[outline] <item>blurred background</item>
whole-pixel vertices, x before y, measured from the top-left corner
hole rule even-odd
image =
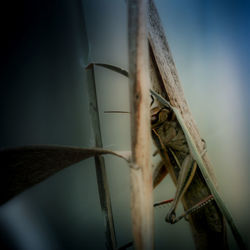
[[[127,39],[127,12],[126,1],[121,0],[49,1],[25,1],[6,2],[2,5],[1,28],[2,37],[1,56],[0,114],[1,116],[0,147],[10,147],[31,144],[55,144],[91,147],[95,144],[89,117],[85,67],[89,62],[99,62],[112,64],[128,70]],[[250,201],[249,190],[250,171],[248,166],[250,139],[248,128],[250,124],[249,110],[250,46],[250,2],[246,0],[237,1],[227,0],[212,1],[184,0],[171,1],[155,0],[187,99],[202,136],[207,142],[209,158],[213,164],[221,192],[245,240],[250,244],[247,234],[250,223],[248,213]],[[62,171],[23,193],[0,207],[0,247],[12,249],[105,249],[104,220],[100,207],[93,159],[89,159]],[[126,78],[108,70],[96,67],[95,72],[104,148],[124,151],[130,149],[129,114],[104,114],[106,110],[129,111],[128,94],[128,82]],[[131,232],[129,194],[129,170],[123,161],[110,156],[105,157],[112,202],[118,247],[132,240]],[[163,221],[169,207],[163,207],[155,210],[155,249],[167,248],[172,249],[195,249],[187,221],[182,221],[175,225],[168,225]],[[173,197],[175,190],[168,176],[154,192],[156,202]],[[230,249],[237,249],[229,230]]]

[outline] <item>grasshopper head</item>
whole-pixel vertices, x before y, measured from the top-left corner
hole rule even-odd
[[[168,119],[168,116],[170,112],[169,109],[165,108],[156,107],[151,109],[151,124],[153,128],[155,128],[162,124],[163,123]]]

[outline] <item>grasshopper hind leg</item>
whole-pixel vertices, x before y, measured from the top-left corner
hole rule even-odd
[[[166,217],[165,216],[165,221],[172,224],[177,223],[178,219],[176,221],[176,215],[175,211],[180,200],[183,196],[191,183],[196,171],[197,167],[197,163],[195,162],[190,154],[188,154],[185,158],[182,164],[182,165],[178,179],[177,184],[177,188],[174,200],[170,209]],[[204,151],[201,154],[202,158],[203,157],[207,150],[205,145]]]
[[[178,179],[177,184],[177,188],[174,200],[170,209],[166,217],[165,216],[165,221],[172,224],[175,223],[176,216],[175,211],[179,202],[185,193],[191,182],[195,173],[197,166],[196,162],[192,159],[191,155],[187,155],[183,162],[180,173]]]

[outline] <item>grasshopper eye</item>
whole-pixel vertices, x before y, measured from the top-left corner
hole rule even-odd
[[[152,115],[151,118],[151,123],[154,124],[156,123],[158,119],[158,115]]]
[[[155,124],[159,119],[159,114],[161,110],[159,107],[154,107],[156,108],[151,109],[151,124]]]

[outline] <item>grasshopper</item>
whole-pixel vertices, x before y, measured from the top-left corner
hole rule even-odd
[[[227,221],[229,226],[240,249],[246,249],[245,244],[235,224],[231,214],[217,190],[206,168],[206,166],[202,158],[204,154],[204,151],[200,154],[178,109],[174,107],[165,99],[160,95],[153,90],[150,90],[151,94],[163,105],[166,110],[163,114],[159,113],[158,117],[153,115],[154,113],[157,114],[157,111],[152,111],[152,124],[157,127],[162,124],[168,121],[168,117],[172,110],[181,129],[182,133],[177,128],[178,126],[176,123],[175,136],[171,135],[170,123],[168,126],[170,126],[168,130],[165,129],[165,131],[169,131],[169,139],[164,142],[172,146],[168,150],[172,153],[173,144],[178,147],[182,144],[176,143],[177,139],[183,140],[182,132],[184,136],[186,140],[182,147],[177,150],[176,153],[177,154],[184,152],[185,145],[187,145],[190,153],[190,156],[186,153],[182,168],[180,172],[177,185],[177,189],[173,204],[169,212],[166,217],[166,221],[172,223],[176,222],[175,215],[175,209],[180,199],[183,195],[187,189],[192,180],[193,176],[192,172],[194,172],[198,164],[200,170],[213,197],[217,205]],[[160,145],[164,148],[159,150],[160,151],[165,163],[170,164],[170,161],[166,152],[166,148],[160,136],[156,130],[155,137],[159,140],[156,140],[156,144]],[[189,159],[187,159],[192,156],[192,162],[197,162],[190,167]],[[173,155],[179,167],[178,158]],[[154,127],[153,130],[154,133]]]
[[[170,209],[165,219],[168,222],[172,224],[177,222],[176,215],[175,211],[179,202],[185,193],[191,183],[197,167],[197,164],[192,157],[184,134],[182,128],[179,123],[174,112],[168,107],[156,107],[151,109],[151,118],[152,136],[157,147],[160,148],[159,152],[163,158],[164,164],[159,164],[154,172],[154,186],[157,186],[167,173],[170,169],[168,167],[170,163],[172,166],[176,166],[174,169],[175,174],[179,172],[178,176],[177,189]],[[205,149],[203,155],[206,151]]]

